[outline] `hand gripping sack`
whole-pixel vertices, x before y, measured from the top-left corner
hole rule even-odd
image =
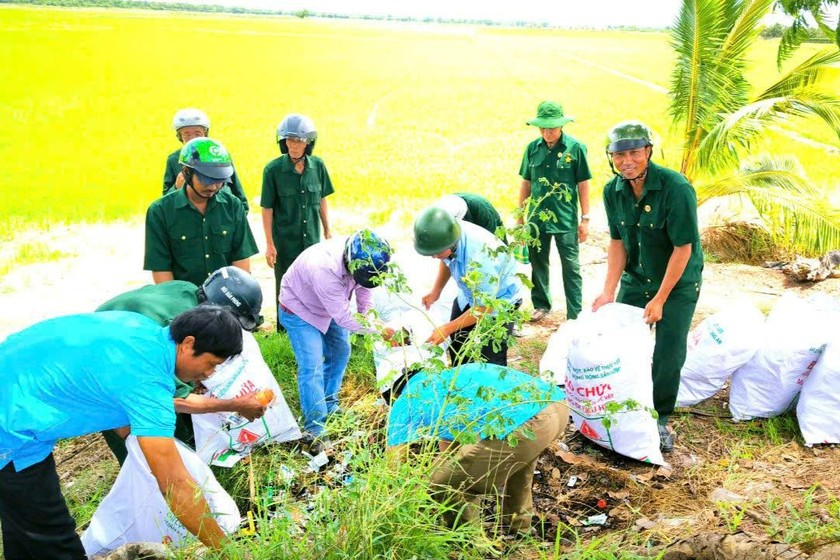
[[[578,317],[569,342],[566,387],[567,400],[575,425],[582,434],[597,444],[621,454],[648,463],[665,464],[660,450],[657,422],[653,415],[653,388],[651,368],[654,341],[649,328],[643,321],[643,309],[618,303],[602,306],[596,313],[584,312]],[[610,403],[623,404],[633,401],[638,405],[633,409],[624,408],[616,412],[609,412]]]
[[[792,294],[786,294],[775,305],[767,319],[761,346],[754,356],[733,374],[730,389],[730,410],[734,420],[746,420],[756,417],[770,418],[782,414],[794,406],[803,384],[817,362],[827,342],[832,327],[829,320],[830,315],[815,301],[806,301]]]
[[[840,443],[840,423],[837,419],[837,412],[840,408],[840,338],[835,334],[823,353],[813,370],[804,383],[797,406],[797,417],[800,430],[807,446],[811,446],[815,444],[835,444]]]
[[[570,339],[577,323],[576,320],[570,320],[561,324],[555,332],[550,337],[543,355],[540,361],[539,366],[540,377],[547,382],[555,384],[559,386],[564,386],[566,379]]]
[[[713,396],[724,386],[734,371],[748,362],[757,351],[763,338],[764,315],[750,302],[738,302],[704,319],[689,335],[686,361],[681,371],[680,384],[676,405],[682,407],[694,405]]]
[[[251,333],[243,330],[243,350],[241,354],[219,365],[211,376],[202,382],[209,392],[205,396],[221,399],[230,399],[262,389],[271,389],[275,396],[273,403],[268,407],[263,417],[252,422],[233,412],[198,414],[192,416],[196,442],[196,451],[207,464],[230,467],[249,454],[254,447],[270,442],[281,442],[299,439],[302,435],[277,382],[262,356],[257,342]]]
[[[126,442],[128,454],[112,488],[99,505],[81,539],[87,555],[92,556],[112,551],[127,543],[142,542],[159,542],[177,547],[193,542],[196,538],[190,533],[170,510],[141,450],[135,436],[129,436]],[[187,469],[202,492],[215,519],[225,533],[231,534],[238,528],[241,518],[235,503],[228,493],[219,485],[212,472],[195,452],[181,442],[175,440],[178,451]]]

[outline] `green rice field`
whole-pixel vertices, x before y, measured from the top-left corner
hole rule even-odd
[[[170,125],[175,110],[189,106],[203,108],[212,119],[211,135],[229,147],[250,199],[258,198],[263,166],[279,154],[274,138],[275,127],[287,112],[310,114],[320,131],[315,153],[325,159],[336,189],[330,207],[363,223],[384,221],[394,208],[415,208],[446,192],[470,191],[487,195],[505,212],[512,210],[519,188],[518,168],[524,145],[538,133],[524,124],[544,98],[558,99],[577,120],[564,130],[589,146],[595,186],[600,186],[611,176],[602,152],[605,131],[615,122],[634,117],[648,122],[663,140],[655,157],[673,166],[679,159],[679,146],[667,114],[672,53],[665,33],[597,32],[492,28],[116,10],[75,10],[0,6],[0,54],[4,74],[0,86],[0,180],[2,239],[9,239],[24,228],[140,217],[160,191],[166,155],[179,146]],[[837,153],[774,133],[768,136],[768,150],[797,153],[811,178],[832,194],[840,191]],[[776,42],[759,42],[752,77],[757,88],[774,81]],[[837,146],[837,139],[817,122],[790,125],[803,138]],[[819,47],[806,44],[799,56],[814,52]]]

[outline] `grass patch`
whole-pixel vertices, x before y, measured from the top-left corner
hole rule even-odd
[[[10,258],[4,259],[0,266],[0,277],[4,276],[13,270],[26,265],[47,263],[59,260],[73,255],[55,248],[45,243],[36,241],[34,242],[24,242],[17,245],[14,249]]]

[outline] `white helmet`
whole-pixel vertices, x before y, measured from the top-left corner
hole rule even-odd
[[[458,195],[450,194],[442,197],[435,202],[434,206],[443,209],[453,217],[461,221],[467,213],[468,209],[466,201]]]
[[[185,108],[176,112],[176,113],[173,119],[173,129],[177,132],[182,128],[188,126],[201,126],[209,130],[210,126],[210,122],[208,116],[201,110],[194,108]]]

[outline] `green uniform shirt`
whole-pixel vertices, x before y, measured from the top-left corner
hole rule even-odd
[[[176,280],[186,280],[200,287],[212,272],[236,261],[248,258],[257,253],[258,249],[240,201],[229,192],[222,190],[209,200],[203,216],[188,199],[186,189],[181,188],[151,203],[146,215],[145,252],[144,269],[152,271],[172,271]]]
[[[167,159],[163,183],[163,190],[162,194],[165,195],[175,189],[174,187],[178,173],[181,171],[182,167],[179,162],[180,149],[169,155]],[[237,198],[242,201],[246,214],[249,209],[248,201],[241,183],[235,170],[226,186]]]
[[[468,193],[455,193],[455,195],[463,199],[467,206],[467,212],[463,219],[468,222],[472,223],[479,226],[495,235],[496,229],[502,225],[502,220],[498,212],[489,200],[479,195]]]
[[[675,247],[692,244],[691,256],[677,286],[701,281],[703,257],[698,226],[696,193],[684,175],[650,162],[641,198],[637,201],[634,197],[630,183],[618,175],[604,187],[603,198],[609,224],[611,239],[622,240],[627,256],[622,280],[652,291],[657,291],[664,277],[668,262]]]
[[[565,233],[576,231],[579,225],[578,214],[578,183],[591,179],[586,153],[586,147],[566,133],[562,133],[560,139],[550,151],[542,138],[533,141],[526,148],[520,168],[520,176],[531,183],[531,197],[535,202],[554,189],[552,194],[544,199],[536,208],[531,208],[530,222],[536,224],[542,233]],[[538,214],[543,211],[552,211],[555,217],[546,221],[541,220]],[[548,180],[548,185],[544,184],[541,179]]]
[[[198,306],[198,290],[192,283],[183,281],[172,281],[154,285],[149,285],[118,295],[99,306],[95,311],[127,311],[139,313],[155,321],[162,326],[168,326],[177,315]],[[175,376],[175,398],[186,398],[193,390],[193,384],[183,382]]]
[[[315,156],[306,156],[306,162],[303,174],[296,173],[290,157],[286,154],[269,162],[264,171],[261,198],[261,207],[273,210],[272,229],[272,238],[278,253],[278,263],[287,268],[296,257],[305,249],[320,241],[320,205],[321,199],[333,193],[334,189],[323,161]]]

